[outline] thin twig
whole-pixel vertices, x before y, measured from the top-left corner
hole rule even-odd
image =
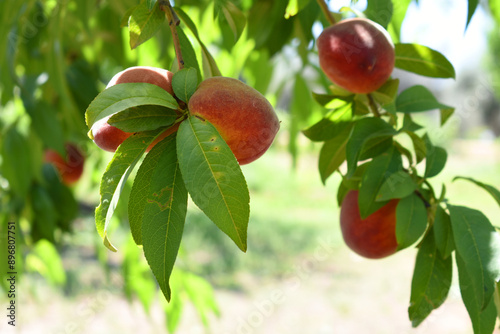
[[[373,98],[371,94],[367,94],[367,97],[369,101],[369,105],[372,112],[376,117],[381,117],[380,113],[374,99]]]
[[[328,6],[325,0],[317,0],[318,3],[326,18],[331,25],[333,25],[337,22],[336,21],[328,7]]]
[[[179,25],[180,21],[172,7],[169,0],[160,1],[160,9],[165,12],[166,17],[172,34],[173,40],[176,56],[178,62],[179,70],[184,69],[184,61],[182,55],[179,38],[176,27]]]

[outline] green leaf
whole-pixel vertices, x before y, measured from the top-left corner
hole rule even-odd
[[[72,222],[77,216],[79,212],[78,204],[71,190],[65,185],[61,181],[57,171],[51,164],[45,164],[42,168],[42,172],[46,185],[46,189],[48,192],[53,203],[58,203],[54,206],[58,216],[57,221],[57,225],[60,226],[63,231],[70,231]]]
[[[401,129],[403,131],[407,131],[414,132],[419,130],[423,128],[421,125],[413,121],[412,117],[410,114],[406,113],[404,115],[403,121],[403,125]]]
[[[219,315],[220,313],[216,303],[214,292],[211,284],[204,279],[191,273],[185,272],[183,274],[183,281],[184,287],[189,299],[198,313],[203,324],[207,328],[209,320],[208,316],[212,313]]]
[[[347,144],[346,149],[346,154],[348,169],[348,176],[352,176],[356,168],[357,164],[365,145],[371,140],[376,139],[391,139],[397,132],[393,127],[381,119],[379,118],[369,117],[371,118],[364,118],[356,121],[350,139]]]
[[[153,272],[166,299],[170,301],[171,293],[169,281],[181,242],[187,209],[188,194],[183,181],[177,160],[175,136],[169,136],[153,147],[149,155],[154,156],[150,159],[155,162],[156,166],[151,166],[150,171],[152,175],[147,193],[142,225],[142,236],[145,256]]]
[[[479,0],[468,0],[468,11],[467,15],[466,30],[479,4]]]
[[[447,151],[443,148],[436,146],[432,145],[428,139],[426,142],[426,167],[424,177],[429,178],[438,175],[443,169],[446,163],[447,159]]]
[[[153,37],[165,20],[165,13],[159,8],[158,4],[155,4],[154,8],[150,9],[147,1],[142,1],[134,10],[131,14],[129,20],[130,47],[132,50]]]
[[[125,13],[121,19],[120,23],[120,27],[122,28],[127,27],[129,23],[130,17],[135,10],[138,6],[132,6],[134,7],[130,7]]]
[[[173,96],[163,89],[153,84],[147,83],[123,83],[106,89],[99,94],[92,102],[87,109],[86,114],[86,122],[89,129],[97,121],[105,117],[124,110],[142,105],[157,105],[176,110],[178,105]]]
[[[334,138],[347,127],[351,129],[353,124],[352,120],[352,103],[346,103],[340,107],[331,111],[330,113],[318,122],[306,129],[302,131],[304,135],[312,141],[325,141]]]
[[[289,18],[296,15],[296,14],[307,6],[311,0],[289,0],[286,10],[285,14],[285,18]]]
[[[140,159],[148,146],[152,143],[157,136],[163,132],[163,128],[149,132],[143,132],[133,135],[128,138],[119,146],[107,167],[102,177],[100,187],[100,203],[95,212],[96,227],[99,234],[103,239],[105,245],[112,251],[117,251],[110,243],[107,237],[107,228],[119,197],[124,183],[137,163]]]
[[[400,33],[402,24],[406,15],[407,10],[409,5],[413,0],[399,0],[394,8],[389,30],[393,38],[394,42],[398,42],[400,39]]]
[[[202,57],[203,75],[205,79],[210,77],[217,76],[221,76],[221,73],[213,57],[207,48],[201,40],[198,33],[196,26],[189,16],[179,7],[175,7],[175,11],[179,17],[192,32],[201,47],[202,51]]]
[[[432,311],[442,305],[447,297],[452,281],[452,261],[451,257],[443,258],[437,249],[433,234],[429,233],[423,241],[418,252],[412,279],[409,315],[413,327],[417,327]]]
[[[455,110],[454,108],[444,108],[440,109],[440,125],[443,126],[453,114],[454,114]]]
[[[462,271],[463,276],[467,276],[467,280],[471,287],[469,298],[473,296],[475,306],[479,310],[484,310],[491,301],[495,288],[495,284],[500,278],[500,236],[483,213],[479,211],[465,207],[448,205],[456,250],[457,259],[460,257],[462,264]],[[467,307],[470,315],[471,310]],[[467,305],[465,298],[463,302]]]
[[[199,65],[197,58],[196,53],[189,39],[186,35],[183,29],[177,26],[177,31],[181,50],[185,68],[193,68],[197,71],[198,77],[198,81],[201,82],[201,73]],[[177,62],[174,63],[177,65]]]
[[[142,234],[143,219],[146,205],[148,204],[148,198],[151,194],[151,184],[156,167],[159,163],[161,155],[157,154],[157,149],[155,154],[150,154],[159,144],[154,146],[150,153],[148,153],[138,170],[130,193],[128,205],[128,212],[129,222],[133,239],[137,245],[143,245]],[[164,184],[163,181],[158,184]]]
[[[390,79],[385,82],[380,88],[370,94],[381,104],[384,105],[390,104],[396,98],[399,86],[399,79]]]
[[[405,133],[409,136],[412,141],[416,157],[417,164],[418,163],[420,163],[426,157],[427,153],[427,149],[425,141],[419,136],[415,133],[411,131],[405,131]]]
[[[364,12],[367,18],[377,23],[386,28],[391,20],[393,12],[393,4],[391,0],[368,0],[368,4],[366,9]]]
[[[482,307],[481,301],[478,295],[474,289],[475,284],[474,279],[474,274],[468,271],[467,265],[462,257],[458,254],[456,254],[456,260],[458,271],[460,291],[462,296],[462,299],[471,319],[474,332],[474,334],[490,334],[494,332],[497,312],[496,311],[495,305],[493,300],[490,301],[486,307]]]
[[[222,22],[227,22],[234,36],[234,44],[238,41],[246,25],[246,18],[243,12],[235,5],[231,2],[228,1],[222,8],[221,10],[224,16],[225,20],[226,21],[222,20]]]
[[[421,198],[414,193],[400,200],[396,209],[396,236],[398,244],[398,249],[403,249],[411,245],[419,239],[426,230],[427,222],[427,210]]]
[[[188,101],[195,91],[198,85],[198,77],[196,69],[192,68],[185,68],[175,73],[172,79],[172,87],[176,96],[181,100],[187,103]]]
[[[455,246],[451,226],[451,219],[450,217],[441,206],[438,205],[436,209],[434,221],[433,230],[435,238],[436,246],[440,253],[443,258],[448,258],[455,249]]]
[[[152,11],[154,8],[157,2],[157,0],[146,0],[147,6],[149,11]]]
[[[402,168],[402,164],[401,155],[396,150],[392,149],[387,152],[373,159],[367,166],[365,171],[362,175],[362,180],[360,185],[358,198],[360,214],[361,218],[364,219],[385,205],[388,202],[380,202],[376,201],[376,196],[381,186],[384,182],[386,178],[386,175],[390,175]]]
[[[436,78],[455,78],[455,71],[453,66],[446,57],[437,51],[422,45],[416,44],[395,43],[395,67],[424,76]]]
[[[55,247],[53,243],[43,239],[36,242],[36,244],[26,258],[26,266],[40,274],[55,286],[62,286],[66,281],[66,275],[62,261],[58,251]]]
[[[180,124],[177,136],[177,151],[180,169],[187,188],[195,204],[225,233],[232,239],[241,250],[246,251],[247,228],[249,217],[249,194],[245,179],[237,162],[229,147],[219,134],[214,126],[207,121],[191,116]]]
[[[51,148],[61,153],[65,152],[64,145],[64,139],[62,126],[57,117],[57,115],[53,107],[43,100],[36,100],[27,101],[23,100],[25,108],[32,120],[32,125],[37,134],[42,140],[47,147]]]
[[[4,132],[0,142],[3,144],[1,154],[2,159],[1,170],[2,177],[8,180],[10,187],[17,196],[24,199],[27,196],[32,178],[32,160],[31,147],[29,142],[25,136],[21,134],[15,126],[11,126],[6,132]]]
[[[409,88],[400,93],[396,100],[396,107],[397,111],[405,113],[418,112],[427,111],[437,109],[454,109],[450,107],[439,103],[432,93],[425,87],[421,85],[417,85]]]
[[[155,130],[161,127],[172,125],[178,116],[176,111],[161,106],[153,105],[142,105],[140,106],[130,108],[115,114],[109,118],[108,123],[126,132],[138,132]]]
[[[379,191],[376,197],[376,201],[385,201],[396,198],[402,198],[407,196],[414,192],[417,188],[417,184],[407,172],[403,171],[397,171],[386,178]]]
[[[319,156],[319,170],[322,182],[325,184],[328,177],[336,171],[346,159],[345,149],[349,138],[349,134],[352,128],[352,122],[350,126],[346,126],[342,129],[331,139],[325,142],[321,149]]]
[[[31,204],[33,211],[34,219],[31,233],[35,241],[44,238],[51,242],[54,242],[54,232],[56,228],[57,213],[53,202],[49,194],[45,188],[35,183],[30,190]]]
[[[483,183],[474,179],[469,177],[464,177],[458,176],[453,179],[453,181],[460,180],[466,180],[471,182],[475,184],[483,189],[489,193],[497,203],[499,206],[500,204],[500,191],[496,188],[488,184]]]

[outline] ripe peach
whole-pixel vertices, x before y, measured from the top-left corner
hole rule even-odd
[[[53,164],[56,168],[61,176],[63,183],[67,184],[71,184],[77,181],[81,176],[83,172],[84,161],[85,159],[83,155],[79,149],[73,144],[67,143],[65,146],[66,152],[66,156],[64,159],[57,151],[49,149],[45,151],[44,160],[45,162]]]
[[[159,68],[143,66],[138,66],[136,67],[131,67],[118,73],[111,79],[106,88],[122,83],[140,83],[142,82],[154,84],[164,89],[172,95],[174,94],[171,83],[173,75],[170,71]],[[97,146],[104,150],[111,152],[115,152],[118,146],[127,138],[132,134],[123,131],[107,123],[109,116],[96,122],[92,127],[92,135]]]
[[[317,43],[320,66],[328,78],[336,84],[354,93],[369,93],[381,87],[390,76],[393,70],[395,62],[395,56],[394,45],[387,31],[380,25],[370,20],[362,18],[345,19],[325,29],[317,39]]]
[[[361,220],[359,209],[358,200],[358,191],[351,191],[347,193],[341,206],[340,220],[341,230],[345,243],[355,252],[364,257],[375,259],[386,257],[393,254],[397,251],[396,226],[396,207],[399,200],[395,199],[390,201],[384,206],[366,218]]]
[[[280,123],[272,106],[263,95],[253,88],[236,79],[225,77],[212,77],[203,81],[189,100],[188,107],[192,115],[205,119],[215,126],[234,154],[240,165],[247,164],[255,160],[265,153],[273,141],[276,134],[279,129]]]

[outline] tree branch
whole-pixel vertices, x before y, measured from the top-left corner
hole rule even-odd
[[[317,0],[318,3],[326,18],[331,25],[333,25],[337,22],[336,21],[328,7],[328,6],[325,0]]]
[[[380,113],[376,104],[376,103],[371,94],[367,94],[367,97],[369,101],[369,105],[371,110],[375,117],[381,117]]]
[[[180,21],[172,7],[169,0],[160,0],[159,3],[160,9],[165,12],[166,17],[172,34],[173,40],[176,56],[178,62],[179,70],[184,69],[184,61],[182,55],[179,38],[176,27],[179,25]]]

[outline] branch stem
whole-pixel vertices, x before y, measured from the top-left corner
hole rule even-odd
[[[325,0],[317,0],[318,3],[323,13],[330,24],[333,25],[337,22],[336,21],[328,7],[328,6]]]
[[[179,70],[184,69],[184,61],[182,55],[179,38],[176,27],[179,25],[180,21],[172,7],[169,0],[161,0],[159,3],[161,10],[165,12],[166,17],[172,34],[175,52],[178,63]]]
[[[380,113],[378,109],[378,107],[376,103],[371,94],[367,94],[367,97],[369,101],[369,105],[371,110],[375,117],[381,117]]]

